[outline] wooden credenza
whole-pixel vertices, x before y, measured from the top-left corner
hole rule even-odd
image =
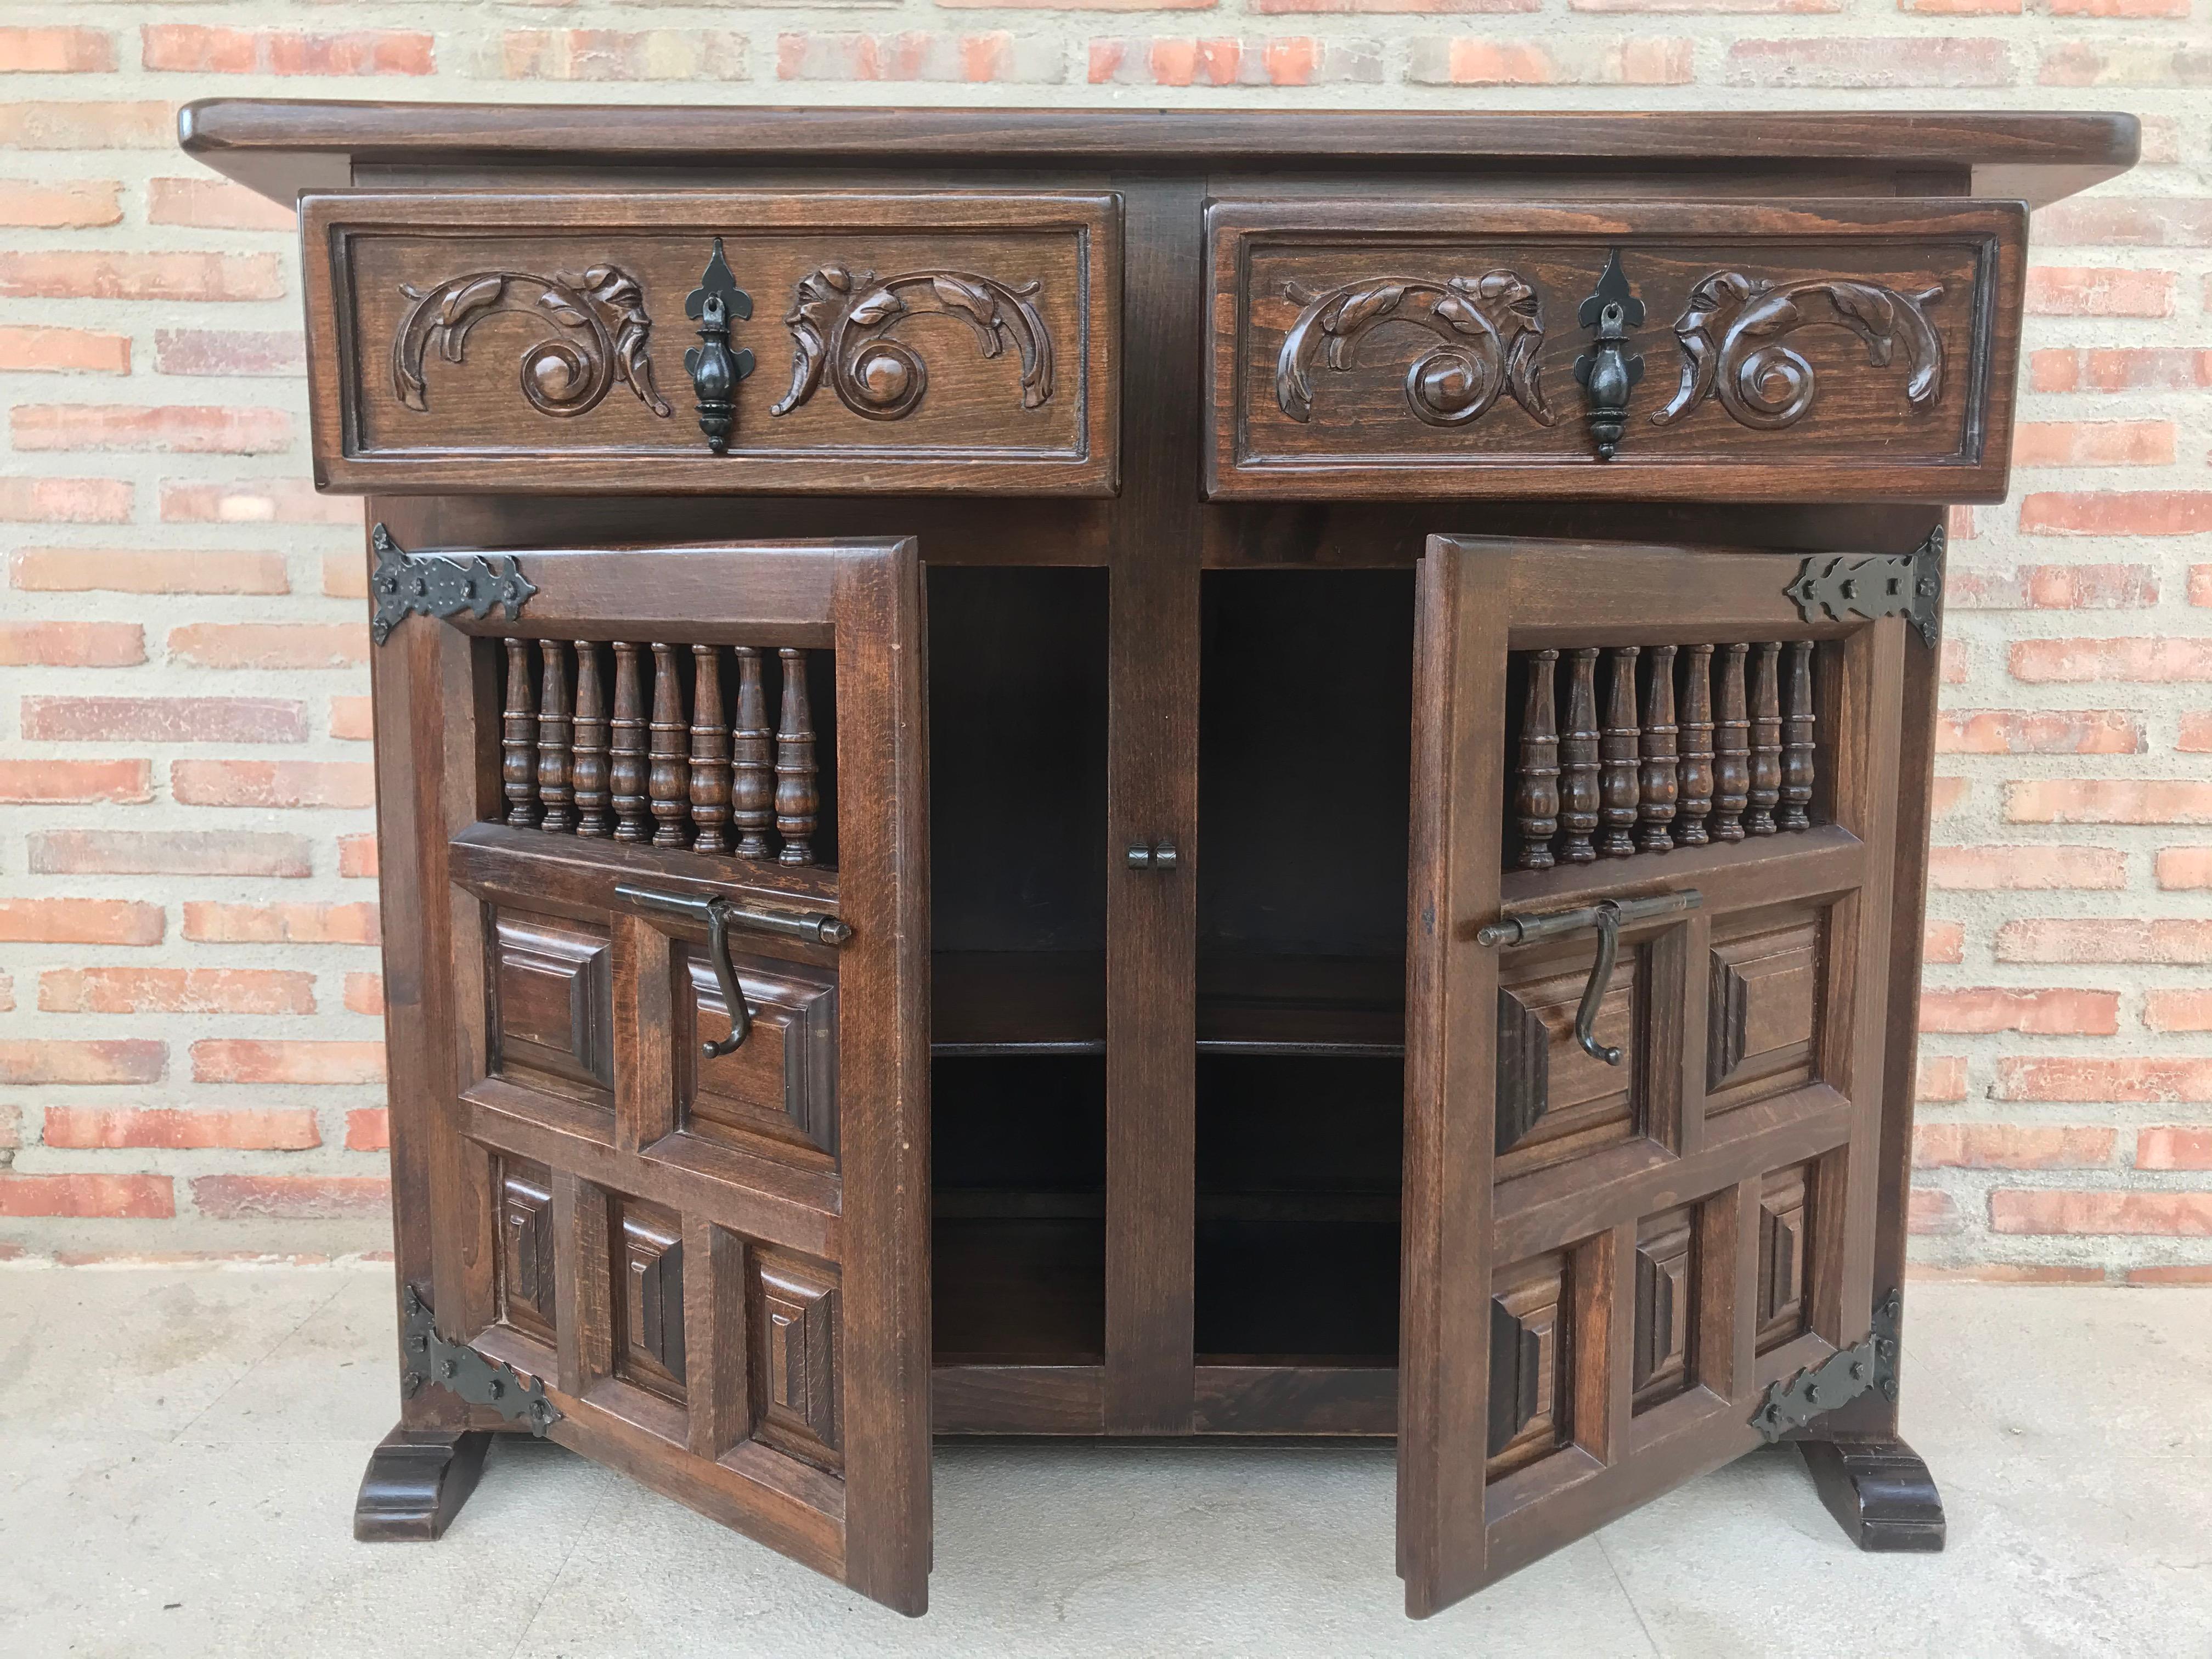
[[[185,111],[188,149],[301,211],[317,483],[368,495],[403,1407],[362,1489],[360,1535],[435,1537],[474,1481],[490,1432],[544,1433],[907,1613],[926,1606],[932,1434],[1397,1436],[1407,1609],[1428,1613],[1763,1440],[1795,1439],[1845,1529],[1865,1547],[1940,1547],[1936,1489],[1896,1432],[1899,1301],[1946,505],[2004,495],[2028,210],[2129,166],[2136,124],[2120,116],[1254,115],[476,107],[217,102]]]

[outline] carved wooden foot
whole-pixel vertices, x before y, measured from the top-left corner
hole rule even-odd
[[[1937,1552],[1944,1547],[1946,1522],[1940,1496],[1924,1462],[1900,1439],[1868,1438],[1803,1439],[1796,1443],[1823,1502],[1856,1545],[1867,1552]]]
[[[354,1521],[354,1537],[361,1541],[432,1541],[442,1534],[477,1483],[492,1433],[402,1428],[395,1428],[373,1452],[358,1494]]]

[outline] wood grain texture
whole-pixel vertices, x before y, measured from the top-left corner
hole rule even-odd
[[[2027,217],[2015,203],[1598,204],[1231,199],[1208,207],[1212,385],[1206,486],[1212,499],[1517,496],[1997,500],[2005,489]],[[1586,342],[1572,312],[1616,247],[1648,322],[1630,341],[1653,371],[1632,403],[1617,456],[1601,461],[1580,422],[1547,406],[1574,391],[1570,363]],[[1379,326],[1353,350],[1332,342],[1334,373],[1308,397],[1285,382],[1316,293],[1386,299],[1420,290],[1447,295],[1433,331]],[[1423,413],[1431,385],[1481,418]],[[1521,298],[1506,321],[1483,296],[1509,278]],[[1489,408],[1501,382],[1523,407]],[[1680,366],[1682,392],[1665,404],[1662,385]]]
[[[1197,721],[1200,610],[1196,481],[1197,319],[1183,301],[1196,249],[1200,191],[1180,182],[1127,186],[1129,327],[1149,344],[1125,367],[1131,419],[1126,439],[1127,483],[1115,517],[1115,568],[1109,597],[1109,858],[1106,966],[1107,1107],[1106,1429],[1117,1434],[1186,1432],[1193,1414],[1193,1266],[1197,862],[1203,854],[1197,817]],[[1133,870],[1115,854],[1130,844],[1175,843],[1180,858],[1173,872]]]
[[[1111,495],[1118,483],[1121,204],[1112,195],[878,191],[453,191],[315,195],[304,200],[312,421],[319,483],[331,489],[534,489],[560,494],[644,487],[661,493],[916,492]],[[721,456],[654,391],[654,374],[678,386],[686,295],[698,284],[717,236],[762,313],[735,331],[762,367],[738,386],[736,428]],[[400,365],[413,315],[434,301],[455,319],[419,381]],[[589,279],[612,269],[626,282],[618,317],[591,299]],[[493,340],[526,346],[520,387],[504,354],[489,356]],[[638,395],[604,390],[617,377],[630,380]],[[812,393],[826,371],[840,395]],[[1024,318],[1017,337],[1000,319]]]
[[[1390,175],[1409,167],[1677,162],[1707,168],[1717,156],[1747,169],[1779,161],[1813,179],[1827,167],[1972,168],[1978,192],[2043,204],[2136,164],[2140,123],[2127,114],[2087,112],[1394,112],[1303,111],[1291,122],[1274,112],[884,109],[324,102],[222,98],[188,103],[179,113],[180,142],[188,153],[289,205],[299,186],[346,182],[351,164],[435,165],[466,157],[543,165],[557,158],[584,167],[680,162],[692,168],[799,162],[864,167],[994,164],[1035,167],[1306,165]]]

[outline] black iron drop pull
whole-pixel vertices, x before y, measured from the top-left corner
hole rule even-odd
[[[1593,350],[1576,359],[1573,374],[1584,390],[1588,422],[1600,461],[1612,459],[1624,432],[1630,392],[1643,377],[1644,367],[1641,356],[1626,349],[1628,331],[1644,324],[1646,307],[1634,295],[1621,269],[1620,249],[1614,248],[1594,293],[1583,302],[1577,317],[1582,326],[1595,330]]]
[[[700,286],[686,298],[685,314],[699,323],[700,345],[687,351],[684,361],[695,388],[701,428],[713,453],[726,454],[735,422],[735,395],[738,384],[752,372],[756,362],[750,350],[730,349],[731,326],[734,321],[750,319],[752,307],[750,296],[738,287],[726,258],[722,240],[718,237]]]

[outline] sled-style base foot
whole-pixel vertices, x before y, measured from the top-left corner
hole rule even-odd
[[[1796,1443],[1824,1504],[1856,1547],[1867,1552],[1937,1552],[1944,1547],[1946,1522],[1940,1497],[1925,1462],[1899,1439],[1870,1438],[1802,1439]]]
[[[477,1484],[492,1434],[483,1431],[410,1430],[403,1426],[392,1431],[373,1452],[357,1496],[354,1521],[354,1537],[361,1541],[432,1541],[441,1535]]]

